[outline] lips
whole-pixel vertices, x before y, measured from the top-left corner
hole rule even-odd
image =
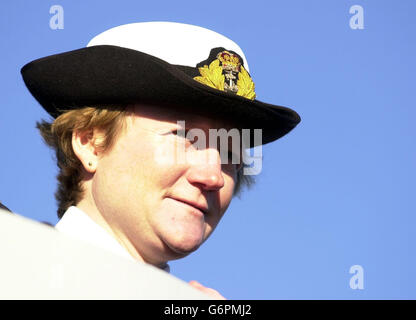
[[[208,206],[206,205],[199,204],[195,202],[189,200],[177,198],[175,197],[169,197],[172,199],[179,202],[192,207],[192,208],[197,210],[201,212],[204,216],[205,215],[208,213]]]

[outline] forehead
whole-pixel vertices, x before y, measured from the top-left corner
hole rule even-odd
[[[162,128],[169,125],[176,124],[180,121],[185,121],[186,129],[198,128],[203,129],[217,129],[224,128],[228,130],[234,128],[238,128],[237,124],[230,119],[219,118],[214,115],[208,113],[204,113],[200,111],[196,112],[190,109],[179,106],[171,107],[147,105],[134,105],[129,106],[134,124],[149,126],[153,128]]]

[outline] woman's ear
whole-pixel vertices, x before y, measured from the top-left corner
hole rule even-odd
[[[92,129],[85,131],[74,131],[72,135],[72,146],[75,154],[78,158],[82,164],[85,170],[90,173],[95,173],[97,167],[98,157],[98,149],[95,143],[96,138],[98,138],[94,135],[98,133]]]

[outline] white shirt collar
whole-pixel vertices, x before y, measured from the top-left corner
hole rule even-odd
[[[85,213],[80,209],[74,206],[70,206],[61,219],[56,225],[55,227],[58,231],[63,232],[69,235],[90,243],[94,245],[112,252],[113,253],[126,258],[132,261],[136,261],[123,246],[103,228],[94,221]],[[170,270],[169,265],[162,269],[168,273]]]

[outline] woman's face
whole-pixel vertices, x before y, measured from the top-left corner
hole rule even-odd
[[[231,128],[215,120],[182,112],[168,111],[164,108],[149,106],[135,107],[135,112],[126,118],[126,129],[118,138],[113,147],[99,158],[92,182],[92,195],[97,208],[116,233],[130,242],[146,262],[156,264],[183,257],[194,251],[210,236],[225,212],[231,201],[237,177],[238,164],[227,164],[221,163],[220,153],[216,147],[209,147],[209,129]],[[180,136],[181,125],[178,125],[178,120],[183,120],[186,130],[196,128],[207,137],[206,148],[195,148],[192,141]]]

